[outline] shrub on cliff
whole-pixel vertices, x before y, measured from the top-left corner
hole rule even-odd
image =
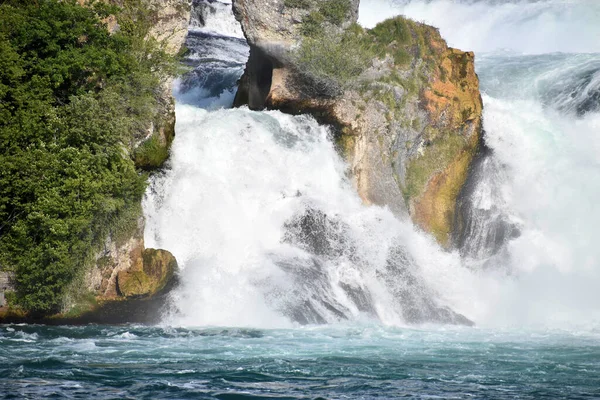
[[[316,37],[322,35],[326,30],[325,23],[334,26],[339,26],[347,19],[351,9],[351,2],[348,0],[327,0],[320,3],[319,7],[315,9],[311,12],[304,16],[300,30],[303,35],[309,37]],[[316,5],[314,1],[308,0],[284,0],[285,7],[308,9]]]
[[[365,33],[359,25],[354,25],[345,31],[340,33],[332,30],[324,31],[321,35],[314,37],[305,37],[300,47],[296,53],[296,63],[298,67],[298,71],[308,83],[308,89],[313,95],[328,97],[334,97],[339,95],[346,89],[357,83],[360,75],[368,68],[374,58],[374,54],[371,50],[369,43],[365,41]]]
[[[137,0],[125,0],[121,9],[98,3],[83,7],[74,1],[44,0],[26,2],[11,0],[0,3],[0,161],[0,267],[15,271],[16,303],[27,310],[44,313],[57,310],[67,287],[83,272],[101,242],[110,234],[117,234],[137,219],[139,203],[145,187],[145,178],[137,172],[128,154],[134,137],[142,135],[156,110],[158,90],[162,76],[172,71],[173,62],[156,44],[146,38],[150,15]],[[104,22],[109,14],[116,14],[121,29],[110,35]]]

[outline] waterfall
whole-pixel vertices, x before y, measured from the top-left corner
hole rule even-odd
[[[438,27],[442,36],[451,46],[478,53],[482,52],[508,50],[524,54],[542,54],[558,52],[573,53],[592,53],[598,51],[600,32],[598,21],[600,4],[594,0],[424,0],[363,0],[360,5],[359,22],[366,27],[371,27],[384,19],[401,14],[418,21]]]
[[[483,92],[486,145],[472,168],[457,210],[466,233],[453,237],[460,251],[445,252],[429,237],[416,229],[409,220],[396,219],[386,208],[363,206],[347,177],[347,166],[335,151],[328,129],[309,117],[229,108],[249,50],[235,26],[229,3],[198,3],[187,44],[191,51],[185,62],[193,69],[176,83],[177,132],[168,169],[153,178],[144,203],[147,220],[146,246],[170,249],[180,262],[182,286],[173,293],[176,307],[166,318],[169,323],[187,325],[272,326],[369,320],[396,325],[411,323],[476,323],[483,326],[526,324],[556,326],[600,322],[599,275],[600,247],[594,244],[600,213],[594,202],[599,195],[600,114],[598,104],[600,60],[597,24],[592,19],[599,6],[582,0],[569,3],[554,1],[405,1],[397,2],[362,1],[359,21],[367,26],[397,13],[438,26],[453,47],[476,51],[476,66]],[[568,32],[570,40],[558,40],[556,32]]]
[[[195,19],[187,45],[192,50],[185,62],[194,69],[177,83],[177,133],[169,168],[154,179],[145,202],[147,220],[146,245],[167,248],[175,254],[182,268],[182,286],[174,293],[177,310],[169,316],[176,323],[199,325],[234,325],[283,326],[293,323],[308,324],[337,322],[347,320],[373,319],[393,324],[437,322],[443,323],[472,324],[462,313],[469,312],[468,298],[458,291],[448,290],[447,280],[463,271],[458,255],[442,252],[432,239],[418,232],[409,221],[399,221],[385,208],[364,206],[346,175],[347,167],[335,150],[330,131],[307,116],[294,117],[277,112],[253,112],[246,109],[226,109],[247,56],[247,52],[227,23],[213,23],[210,33]],[[232,19],[230,9],[210,2],[212,18]],[[215,32],[214,26],[224,27],[225,31]]]
[[[387,209],[363,204],[350,181],[348,167],[332,143],[329,129],[309,117],[231,108],[238,81],[248,57],[248,47],[233,17],[230,1],[195,0],[184,62],[190,69],[175,82],[177,129],[167,166],[151,176],[144,201],[146,246],[168,249],[179,259],[179,286],[169,292],[173,304],[159,324],[82,325],[30,324],[0,324],[0,397],[7,398],[329,399],[600,399],[600,248],[598,242],[600,183],[600,0],[361,0],[360,22],[368,26],[399,13],[438,26],[451,46],[474,51],[484,105],[485,145],[476,156],[458,202],[456,223],[464,227],[453,234],[454,251],[445,251],[407,219],[398,219]],[[268,5],[281,6],[285,0],[275,0]]]

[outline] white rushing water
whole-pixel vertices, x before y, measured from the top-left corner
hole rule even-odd
[[[600,218],[595,202],[600,195],[600,118],[598,100],[600,89],[600,4],[592,1],[421,1],[387,2],[362,0],[359,21],[367,26],[399,13],[438,26],[450,45],[475,52],[483,92],[486,141],[493,152],[474,187],[472,202],[483,217],[470,240],[479,257],[488,257],[483,245],[490,230],[489,214],[508,219],[520,231],[485,268],[461,255],[442,251],[430,238],[416,230],[409,221],[398,221],[387,209],[363,206],[346,176],[346,165],[339,159],[325,129],[306,117],[290,117],[277,112],[218,109],[231,104],[232,70],[239,75],[245,53],[240,49],[236,31],[228,8],[216,3],[214,17],[222,19],[209,25],[215,44],[200,50],[197,59],[227,54],[227,62],[217,67],[224,71],[210,90],[178,86],[177,133],[168,170],[154,179],[146,200],[146,246],[170,249],[180,262],[182,285],[174,295],[179,312],[168,316],[173,324],[278,327],[293,324],[377,319],[385,324],[402,325],[408,322],[460,322],[458,312],[482,326],[529,326],[564,327],[596,326],[600,321],[600,246],[595,244]],[[212,60],[195,73],[205,82],[214,80]]]
[[[189,30],[192,32],[201,32],[216,35],[226,35],[227,37],[244,38],[240,24],[235,19],[232,10],[231,2],[223,1],[204,2],[200,0],[195,0],[192,10],[193,14],[191,18]]]
[[[181,105],[177,107],[179,139],[174,143],[171,168],[155,187],[154,204],[160,204],[159,210],[148,209],[149,217],[147,243],[171,250],[184,267],[182,288],[177,302],[185,324],[216,325],[273,326],[288,325],[289,318],[306,322],[331,322],[339,320],[340,315],[350,318],[375,316],[389,324],[403,324],[402,312],[394,302],[393,291],[402,290],[403,281],[390,285],[380,278],[391,274],[387,264],[391,254],[400,242],[419,269],[413,273],[428,277],[427,296],[435,297],[445,291],[444,303],[450,302],[458,311],[469,306],[461,303],[465,289],[457,286],[454,293],[447,286],[454,276],[464,274],[457,256],[441,252],[430,239],[416,232],[410,223],[398,221],[388,210],[376,207],[364,207],[345,175],[346,166],[339,158],[328,135],[328,130],[307,117],[294,117],[275,112],[253,112],[245,109],[208,111],[192,106]],[[370,298],[361,303],[352,300],[353,293],[361,291]],[[303,226],[304,218],[312,225],[309,229]],[[319,219],[326,214],[332,223]],[[407,262],[401,268],[413,268]]]

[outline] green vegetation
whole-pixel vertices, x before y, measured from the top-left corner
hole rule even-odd
[[[309,0],[284,0],[284,5],[287,7],[291,8],[308,9],[311,7],[312,2]]]
[[[377,57],[382,58],[388,54],[392,56],[397,66],[407,66],[414,57],[418,57],[431,64],[435,64],[435,60],[431,57],[432,53],[431,45],[432,35],[435,29],[426,25],[411,20],[403,17],[396,17],[382,22],[369,31],[370,35],[373,39],[373,50]]]
[[[318,37],[306,37],[296,54],[299,70],[309,82],[318,95],[329,97],[337,96],[345,89],[356,83],[359,77],[371,64],[373,56],[365,39],[366,35],[363,29],[355,24],[340,34],[334,31],[326,31]]]
[[[302,35],[308,38],[317,38],[323,36],[325,31],[324,25],[325,19],[321,13],[315,11],[310,13],[303,18],[301,28],[300,28]]]
[[[5,294],[5,300],[8,307],[11,308],[16,304],[16,295],[14,291],[6,291]]]
[[[147,170],[155,169],[163,165],[163,164],[167,159],[169,154],[167,146],[161,142],[161,139],[156,135],[152,135],[149,139],[143,142],[134,152],[134,156],[135,164],[140,168]]]
[[[40,0],[33,2],[3,0],[0,4],[0,150],[0,268],[14,272],[16,288],[14,303],[23,309],[37,313],[57,312],[68,288],[93,260],[94,252],[107,236],[124,237],[139,214],[139,203],[145,187],[145,177],[137,172],[129,154],[134,142],[144,136],[149,122],[155,118],[158,107],[158,88],[163,77],[173,73],[175,62],[160,49],[159,43],[146,38],[153,17],[140,0],[124,0],[121,9],[98,2],[82,7],[73,0]],[[110,34],[104,22],[109,15],[116,15],[120,29]]]
[[[369,42],[369,50],[379,59],[392,59],[394,66],[385,77],[379,78],[377,82],[364,82],[362,89],[362,94],[382,102],[390,112],[387,116],[389,124],[394,121],[399,122],[402,127],[420,129],[419,121],[407,116],[407,106],[417,101],[424,87],[428,87],[431,73],[438,68],[439,57],[435,57],[434,42],[437,36],[436,29],[400,16],[382,22],[368,32]],[[400,88],[404,90],[399,93]]]
[[[326,23],[333,26],[339,26],[347,19],[351,9],[351,4],[349,0],[326,0],[320,4],[319,8],[309,13],[303,18],[300,30],[305,37],[309,37],[316,38],[321,36],[326,33],[327,28]],[[310,0],[285,0],[284,4],[288,7],[306,9],[310,9],[313,4]]]
[[[99,306],[98,302],[94,293],[87,291],[83,291],[82,293],[78,293],[74,301],[75,306],[71,308],[64,314],[60,315],[61,318],[75,318],[92,311]]]
[[[379,44],[386,45],[395,42],[399,45],[407,45],[411,43],[412,37],[409,25],[406,19],[401,17],[395,17],[397,18],[388,19],[376,25],[370,32],[375,39]]]
[[[370,65],[374,58],[383,59],[391,55],[396,67],[409,71],[409,76],[400,77],[396,71],[392,70],[390,76],[381,79],[385,82],[403,87],[411,95],[418,95],[418,89],[428,78],[428,71],[437,67],[431,44],[435,29],[402,17],[397,17],[384,21],[370,30],[365,30],[357,24],[353,24],[341,32],[331,26],[341,24],[349,13],[350,2],[343,0],[332,0],[323,3],[318,11],[312,11],[304,17],[301,28],[304,39],[296,55],[299,69],[319,92],[328,96],[337,96],[345,89],[357,84],[360,76]],[[423,60],[417,65],[411,65],[417,58]],[[363,90],[370,90],[369,85],[364,82]],[[375,89],[380,95],[383,90]]]
[[[348,15],[351,9],[351,5],[349,0],[328,0],[323,2],[318,11],[324,16],[325,20],[331,24],[340,26],[344,22]]]

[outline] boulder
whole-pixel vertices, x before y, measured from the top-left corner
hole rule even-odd
[[[120,295],[129,298],[151,297],[161,292],[173,278],[177,270],[177,263],[175,257],[169,252],[165,250],[155,249],[145,249],[142,253],[142,262],[138,264],[131,269],[119,272],[117,276],[117,290]]]

